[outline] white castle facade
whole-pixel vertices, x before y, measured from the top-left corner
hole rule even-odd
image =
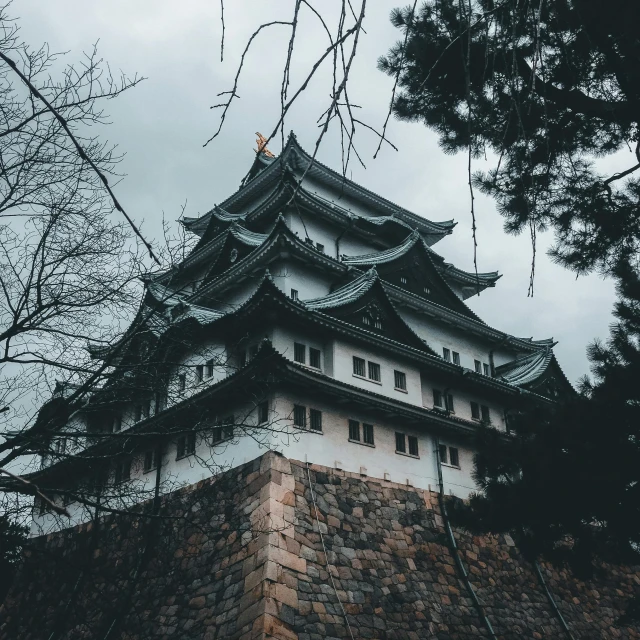
[[[140,313],[123,339],[108,349],[94,349],[95,357],[110,359],[112,379],[73,412],[45,453],[39,479],[43,487],[54,487],[76,523],[86,517],[101,494],[104,505],[126,486],[132,486],[130,500],[198,481],[275,449],[294,459],[424,488],[438,488],[464,498],[473,490],[473,437],[483,422],[508,433],[508,416],[529,400],[550,401],[571,389],[552,352],[553,341],[516,338],[487,325],[469,309],[463,300],[497,283],[498,273],[472,274],[450,265],[431,247],[454,230],[454,222],[433,222],[408,211],[363,188],[310,158],[292,134],[278,158],[262,149],[238,191],[201,218],[183,220],[187,229],[200,237],[197,246],[183,262],[167,272],[149,275]],[[53,517],[44,505],[34,511],[34,533],[53,527]]]

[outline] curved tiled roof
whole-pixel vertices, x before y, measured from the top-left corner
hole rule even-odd
[[[318,298],[303,301],[302,304],[310,310],[319,310],[341,306],[348,304],[358,299],[365,293],[369,291],[378,278],[375,268],[372,268],[364,274],[328,295]]]
[[[512,362],[502,365],[496,369],[496,375],[505,381],[516,386],[521,386],[526,385],[538,379],[546,372],[554,357],[551,347],[546,347],[534,353],[518,359]]]

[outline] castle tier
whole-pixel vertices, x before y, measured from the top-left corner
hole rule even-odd
[[[267,449],[280,451],[290,458],[425,489],[439,489],[465,498],[473,489],[473,438],[484,422],[508,435],[508,416],[532,400],[550,401],[573,391],[552,353],[553,341],[517,338],[486,325],[463,301],[498,282],[498,272],[470,274],[446,262],[432,247],[455,228],[454,221],[433,222],[408,211],[363,188],[308,156],[292,133],[278,158],[261,149],[237,192],[202,217],[182,222],[199,239],[187,258],[168,271],[147,276],[144,298],[134,322],[118,344],[92,349],[94,357],[108,360],[110,377],[58,432],[37,476],[43,486],[68,488],[57,498],[67,504],[74,523],[84,518],[89,501],[79,496],[118,485],[118,500],[123,500],[122,486],[138,487],[129,493],[131,500],[192,483],[261,456]],[[47,530],[55,521],[43,508],[34,518],[35,531]]]

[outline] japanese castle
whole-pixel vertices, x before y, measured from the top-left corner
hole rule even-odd
[[[464,497],[473,491],[473,436],[484,422],[507,433],[509,415],[531,400],[549,401],[572,390],[553,353],[554,341],[517,338],[485,324],[464,302],[497,283],[499,273],[469,273],[451,265],[433,247],[455,229],[453,220],[434,222],[413,213],[360,186],[312,158],[291,134],[281,154],[275,157],[260,140],[254,163],[237,191],[200,218],[184,218],[183,225],[199,239],[186,259],[167,271],[146,276],[143,302],[130,328],[117,344],[92,349],[92,355],[109,364],[110,379],[73,410],[44,455],[39,477],[42,487],[63,487],[56,499],[66,506],[75,524],[96,498],[80,499],[116,487],[137,487],[145,497],[196,482],[275,450],[293,459],[409,485]],[[34,527],[44,531],[51,516],[44,504],[34,512]],[[64,402],[64,388],[50,403]]]

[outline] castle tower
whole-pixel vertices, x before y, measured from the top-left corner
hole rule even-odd
[[[239,189],[200,218],[184,218],[183,225],[199,238],[188,257],[171,269],[147,276],[143,301],[131,328],[117,344],[93,349],[94,357],[107,359],[111,378],[61,427],[37,477],[42,486],[67,487],[58,499],[67,505],[74,524],[86,518],[86,508],[73,498],[81,492],[131,484],[130,501],[199,481],[257,458],[272,449],[290,458],[404,485],[466,497],[475,488],[472,476],[474,435],[484,422],[507,434],[509,414],[530,400],[549,401],[572,390],[553,354],[553,341],[516,338],[486,324],[464,303],[467,298],[497,284],[498,272],[470,274],[446,262],[432,247],[454,230],[454,221],[435,222],[405,210],[309,157],[292,134],[277,158],[262,146]],[[34,534],[55,526],[44,505],[34,517]]]

